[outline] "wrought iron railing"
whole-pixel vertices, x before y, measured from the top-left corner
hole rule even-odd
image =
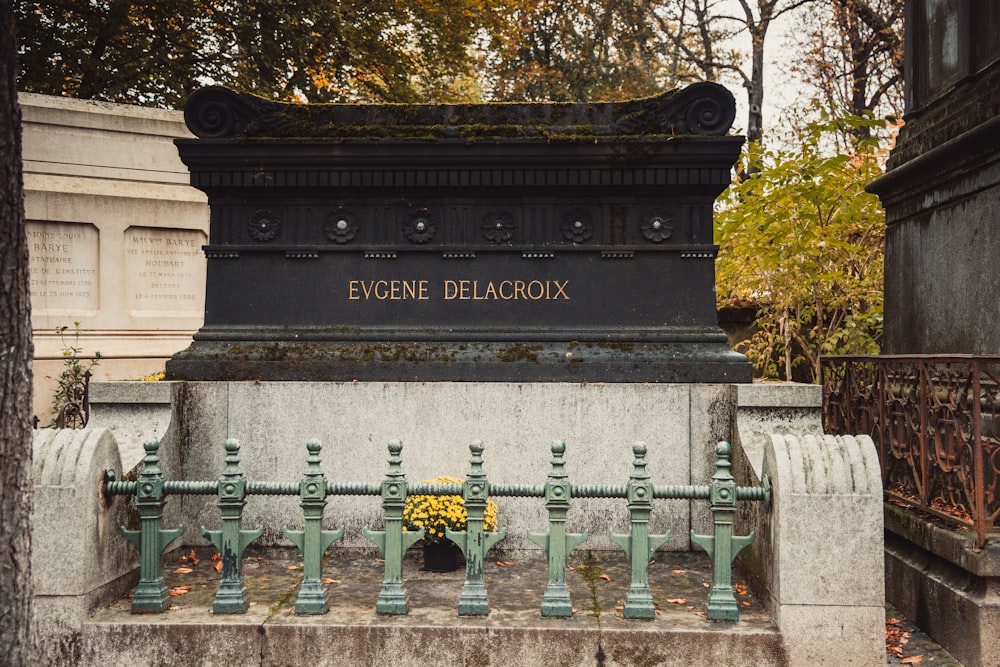
[[[92,374],[89,370],[84,372],[82,383],[82,389],[79,393],[80,401],[71,400],[64,404],[52,420],[50,427],[59,428],[86,428],[90,415],[89,386]],[[32,418],[33,429],[37,430],[41,419],[35,414]]]
[[[136,481],[118,481],[113,471],[107,471],[102,489],[109,499],[119,495],[134,496],[140,519],[139,530],[121,529],[122,535],[140,550],[140,579],[132,603],[132,613],[162,613],[168,598],[161,567],[161,553],[184,529],[161,527],[167,495],[196,494],[217,496],[222,519],[221,530],[201,530],[221,554],[221,579],[213,607],[214,613],[237,614],[247,611],[248,593],[243,578],[241,560],[247,546],[262,535],[262,526],[249,531],[242,528],[243,508],[249,495],[299,495],[304,520],[303,530],[283,529],[284,536],[296,545],[303,555],[303,579],[295,606],[296,614],[322,614],[328,606],[321,566],[325,550],[343,535],[343,528],[325,531],[321,524],[328,495],[381,495],[384,514],[384,530],[365,530],[365,537],[375,543],[384,555],[384,581],[376,607],[378,614],[401,615],[409,611],[402,579],[402,560],[407,548],[420,538],[423,531],[405,531],[402,519],[407,495],[462,495],[468,515],[465,531],[447,530],[447,539],[459,546],[466,558],[466,580],[458,605],[458,616],[488,615],[489,611],[482,567],[487,550],[504,536],[505,530],[486,531],[485,512],[489,496],[537,497],[543,499],[549,515],[549,531],[527,535],[548,555],[548,583],[542,602],[542,616],[567,617],[573,615],[565,577],[569,552],[584,542],[588,535],[567,533],[565,523],[572,498],[619,498],[627,500],[631,521],[631,534],[609,536],[630,557],[631,583],[624,607],[624,617],[653,619],[656,613],[648,582],[649,558],[670,536],[649,534],[649,521],[654,499],[708,499],[715,527],[711,535],[690,534],[691,540],[709,553],[713,563],[713,581],[707,609],[708,619],[738,621],[739,611],[733,592],[731,563],[739,551],[753,541],[753,535],[733,536],[733,521],[739,500],[770,502],[770,488],[766,478],[762,487],[737,486],[730,471],[730,444],[719,442],[714,474],[709,485],[655,486],[645,468],[646,445],[633,445],[633,471],[626,486],[571,485],[563,466],[564,442],[553,443],[551,469],[545,485],[489,484],[483,469],[482,442],[471,442],[471,468],[463,484],[407,484],[402,469],[401,442],[389,443],[389,469],[382,483],[335,483],[327,480],[320,468],[320,442],[307,442],[306,473],[298,483],[246,481],[239,467],[239,442],[226,440],[226,467],[217,480],[166,480],[159,466],[158,441],[147,442],[143,471]]]
[[[835,356],[822,359],[824,429],[831,434],[870,434],[878,449],[885,493],[890,499],[975,531],[977,546],[983,546],[988,534],[999,532],[1000,502],[997,485],[1000,480],[1000,356],[964,356],[885,355],[881,356]]]

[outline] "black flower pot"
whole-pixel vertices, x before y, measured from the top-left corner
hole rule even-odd
[[[423,542],[423,570],[438,572],[449,572],[457,570],[463,565],[464,561],[461,549],[454,543],[447,540],[439,542]]]

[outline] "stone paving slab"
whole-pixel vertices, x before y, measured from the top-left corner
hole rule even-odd
[[[489,617],[461,619],[465,623],[488,625],[535,625],[542,622],[573,627],[644,628],[650,625],[713,629],[727,626],[737,631],[775,631],[769,617],[742,580],[734,576],[741,616],[738,624],[714,623],[705,618],[711,580],[711,560],[702,552],[670,552],[654,555],[649,570],[650,585],[658,611],[655,621],[625,620],[622,609],[629,586],[628,562],[616,552],[590,551],[573,554],[567,579],[575,614],[572,619],[541,619],[540,610],[547,579],[546,567],[539,550],[504,554],[484,564],[484,578],[491,610]],[[457,619],[457,606],[465,576],[464,570],[442,574],[423,570],[420,550],[411,548],[404,561],[403,582],[410,600],[410,614],[405,617],[382,617],[374,611],[383,576],[383,564],[374,551],[329,549],[324,564],[323,576],[329,581],[330,612],[322,616],[309,618],[310,622],[352,624],[454,624]],[[294,618],[294,601],[301,578],[301,560],[295,551],[275,549],[251,553],[244,558],[244,573],[251,600],[248,614],[256,618],[266,608],[265,622],[282,623]],[[194,549],[197,565],[189,557],[191,549],[165,557],[164,572],[168,589],[190,586],[190,590],[172,598],[170,616],[176,622],[198,622],[210,616],[213,623],[239,619],[239,615],[214,617],[211,607],[220,576],[213,567],[212,550]],[[122,600],[96,615],[94,620],[127,617],[141,619],[129,613],[130,600]]]
[[[903,665],[932,665],[936,667],[963,667],[959,661],[891,605],[886,604],[887,643],[887,666]]]

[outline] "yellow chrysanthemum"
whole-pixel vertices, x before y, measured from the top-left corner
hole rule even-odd
[[[404,529],[408,531],[425,530],[425,539],[434,542],[443,541],[447,529],[454,531],[465,531],[468,517],[463,498],[457,495],[438,496],[434,495],[417,495],[407,497],[403,512]],[[497,527],[497,507],[493,501],[488,500],[484,515],[484,530],[495,531]],[[462,479],[442,476],[431,480],[425,480],[425,483],[459,485],[463,483]]]

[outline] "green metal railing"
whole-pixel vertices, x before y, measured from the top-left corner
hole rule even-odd
[[[732,587],[732,562],[740,550],[751,543],[755,535],[733,536],[733,520],[738,500],[771,502],[768,479],[761,488],[737,486],[730,471],[730,444],[721,441],[716,447],[715,471],[710,484],[698,486],[654,486],[646,469],[646,444],[633,445],[633,471],[626,486],[572,485],[564,468],[565,443],[552,444],[551,470],[544,485],[489,484],[483,469],[483,443],[472,441],[470,470],[463,484],[408,484],[402,471],[401,442],[389,442],[389,470],[381,484],[350,484],[329,482],[320,468],[320,442],[308,441],[306,474],[298,484],[246,481],[239,467],[239,442],[233,438],[225,442],[225,469],[217,481],[166,481],[159,466],[158,441],[146,442],[144,468],[136,481],[119,481],[112,470],[105,472],[105,495],[133,495],[140,515],[140,530],[120,530],[140,551],[140,580],[132,602],[132,613],[163,613],[168,599],[160,558],[167,545],[182,534],[183,526],[172,529],[161,528],[166,496],[188,494],[217,495],[222,518],[222,530],[200,532],[217,547],[221,560],[221,579],[212,610],[218,614],[244,614],[249,603],[241,565],[244,549],[262,535],[263,529],[243,530],[242,517],[247,495],[298,495],[305,523],[302,530],[283,529],[283,533],[303,554],[303,579],[295,604],[295,614],[323,614],[329,605],[321,573],[323,553],[343,535],[343,529],[323,530],[322,521],[327,495],[381,496],[385,519],[384,531],[364,530],[365,537],[376,544],[384,556],[384,576],[376,607],[378,614],[405,615],[410,610],[401,577],[404,552],[424,534],[403,529],[403,510],[408,495],[462,495],[467,512],[466,531],[447,530],[447,538],[461,548],[466,558],[466,577],[458,605],[458,616],[486,616],[489,612],[487,593],[483,583],[483,564],[487,551],[505,536],[506,530],[484,530],[486,506],[489,496],[544,497],[549,518],[549,531],[526,536],[545,550],[548,566],[548,581],[540,612],[547,617],[571,617],[572,609],[566,578],[568,555],[588,538],[588,533],[567,533],[565,524],[572,498],[626,498],[631,520],[631,533],[609,537],[627,553],[631,566],[631,580],[624,607],[625,618],[652,619],[656,615],[648,580],[649,558],[670,536],[649,534],[649,519],[655,499],[708,499],[715,527],[712,535],[691,534],[692,541],[707,551],[713,562],[713,581],[706,615],[711,620],[738,621],[739,611]]]

